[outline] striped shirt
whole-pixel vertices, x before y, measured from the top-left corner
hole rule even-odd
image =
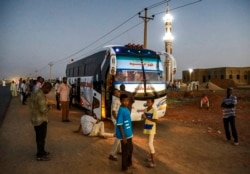
[[[145,121],[143,133],[146,134],[156,134],[156,123],[147,119]],[[144,112],[144,114],[145,114],[147,118],[154,119],[158,119],[158,116],[156,110],[153,108],[152,108],[148,111],[147,112],[147,107]]]
[[[223,118],[228,118],[232,116],[235,116],[235,113],[237,101],[237,97],[232,95],[231,96],[227,98],[227,97],[224,98],[222,102],[223,112]],[[234,107],[228,107],[228,105],[234,105]]]

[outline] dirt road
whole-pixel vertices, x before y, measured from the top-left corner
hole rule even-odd
[[[117,162],[108,160],[108,156],[114,139],[102,139],[94,137],[88,137],[73,133],[72,131],[77,129],[82,112],[75,108],[70,111],[72,123],[65,123],[61,122],[61,112],[54,109],[50,112],[50,122],[48,125],[48,132],[46,144],[47,150],[51,152],[53,160],[45,162],[36,162],[35,157],[36,148],[35,141],[35,134],[29,119],[29,111],[27,106],[23,106],[17,98],[13,98],[5,119],[0,130],[0,169],[2,174],[15,173],[22,173],[50,174],[59,173],[66,174],[71,173],[78,174],[116,173],[120,173],[121,163],[121,156]],[[203,120],[201,125],[191,120],[198,120],[193,118],[193,114],[189,114],[189,109],[185,113],[183,109],[191,106],[185,104],[177,106],[171,105],[165,118],[160,119],[157,125],[157,134],[155,138],[155,144],[157,163],[156,168],[152,169],[145,167],[146,164],[144,160],[148,150],[146,143],[146,138],[142,133],[143,122],[136,122],[133,124],[134,134],[134,147],[133,160],[135,168],[133,172],[139,174],[149,174],[154,173],[161,174],[165,173],[172,174],[187,174],[191,173],[206,174],[247,174],[250,170],[250,144],[245,140],[240,138],[240,146],[234,146],[223,141],[224,137],[224,131],[220,134],[207,132],[207,126]],[[107,132],[113,132],[113,127],[110,121],[105,121],[105,127]],[[244,124],[250,125],[248,119]],[[199,110],[197,112],[202,116]]]

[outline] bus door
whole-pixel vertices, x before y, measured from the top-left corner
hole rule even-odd
[[[81,79],[79,78],[77,78],[76,85],[76,101],[79,105],[80,101],[80,94],[81,96],[80,89],[80,85]]]
[[[108,72],[107,71],[105,86],[105,101],[106,105],[105,106],[106,110],[105,114],[106,112],[106,118],[111,118],[111,108],[112,100],[113,84],[113,75],[112,75]]]

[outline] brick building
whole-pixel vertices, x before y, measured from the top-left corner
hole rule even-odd
[[[198,81],[201,83],[207,82],[211,80],[227,79],[232,80],[233,80],[235,84],[240,85],[250,85],[250,67],[220,67],[218,68],[199,69],[187,70],[182,71],[182,76],[183,82]]]

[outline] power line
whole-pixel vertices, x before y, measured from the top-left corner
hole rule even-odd
[[[85,50],[99,41],[107,36],[111,33],[113,32],[122,26],[135,17],[136,17],[138,13],[132,16],[116,27],[110,31],[94,41],[85,47],[74,53],[62,59],[60,59],[56,61],[53,62],[56,63],[60,61],[62,61],[71,57]],[[171,0],[166,1],[166,0],[159,2],[148,7],[146,8],[150,9],[154,8],[165,3],[169,2]],[[139,13],[143,11],[142,9]]]
[[[55,64],[55,63],[58,64],[60,62],[64,61],[73,56],[76,55],[81,52],[85,50],[91,46],[98,42],[113,32],[128,22],[138,15],[140,13],[144,11],[145,10],[141,10],[139,13],[135,14],[123,22],[113,29],[102,36],[91,43],[85,47],[66,57],[52,62]],[[172,0],[164,0],[157,3],[153,4],[152,5],[147,7],[147,9],[151,9],[157,7],[166,3],[170,2]],[[116,36],[110,40],[102,44],[103,46],[106,43],[110,42],[119,37],[125,33],[129,31],[142,23],[142,22],[139,23],[133,26],[127,30],[126,30],[122,33],[117,36]],[[199,0],[197,1],[180,6],[172,9],[170,10],[174,10],[191,5],[199,2],[203,0]],[[47,65],[42,68],[36,71],[41,71],[47,67],[49,65]],[[158,15],[162,13],[165,13],[165,11],[164,12],[160,12],[153,15],[155,16]],[[94,49],[88,52],[88,53],[93,51]]]
[[[85,54],[77,57],[76,59],[81,58],[84,56],[85,56],[94,51],[98,49],[104,45],[105,45],[110,42],[118,38],[129,31],[135,28],[144,22],[142,21],[140,22],[126,30],[118,35],[107,41],[101,44],[97,47],[93,49]]]
[[[203,0],[199,0],[194,2],[193,2],[180,6],[179,6],[175,8],[170,9],[169,11],[171,11],[181,8],[192,5],[196,3],[200,2]],[[157,13],[156,12],[155,16],[163,13],[166,13],[166,11],[161,12]]]

